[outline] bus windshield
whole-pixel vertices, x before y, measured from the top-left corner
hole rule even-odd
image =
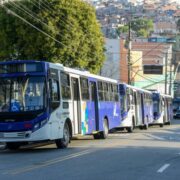
[[[23,112],[30,111],[40,110],[44,109],[45,103],[45,77],[38,76],[36,77],[32,76],[34,77],[27,76],[29,77],[22,77],[0,78],[0,112],[14,112],[25,111]]]

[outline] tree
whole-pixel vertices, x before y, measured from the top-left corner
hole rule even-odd
[[[86,69],[94,73],[97,73],[102,65],[104,60],[104,39],[100,29],[99,23],[97,22],[94,8],[81,0],[49,0],[45,1],[25,0],[17,1],[10,1],[2,6],[0,8],[0,60],[14,60],[18,59],[35,60],[41,60],[61,63],[70,67],[76,67]]]
[[[125,26],[118,27],[117,30],[117,34],[120,35],[122,33],[127,33],[129,28],[126,24]]]
[[[138,36],[148,37],[150,32],[153,30],[153,21],[151,19],[141,18],[140,19],[136,19],[131,22],[131,26],[132,30],[136,32]]]
[[[151,20],[143,18],[138,19],[140,18],[136,19],[135,19],[130,22],[131,24],[131,31],[134,31],[137,35],[138,36],[148,37],[151,32],[153,29],[153,21],[150,19]],[[118,28],[117,32],[120,36],[121,33],[128,33],[129,29],[129,27],[130,26],[126,25],[122,27],[120,27]]]

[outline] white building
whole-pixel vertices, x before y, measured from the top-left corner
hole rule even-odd
[[[103,76],[111,78],[118,80],[120,79],[120,48],[120,39],[108,39],[104,40],[106,41],[105,45],[106,51],[106,59],[100,73]]]

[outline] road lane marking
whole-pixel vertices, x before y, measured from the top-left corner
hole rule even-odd
[[[170,164],[166,164],[164,165],[156,172],[161,173],[170,166]]]
[[[83,151],[69,155],[64,157],[58,158],[52,160],[41,162],[39,162],[39,164],[28,166],[26,167],[13,170],[10,170],[2,174],[8,174],[15,175],[23,173],[37,169],[44,167],[45,167],[56,164],[60,162],[74,158],[76,158],[84,155],[89,154],[95,151],[96,150],[86,150],[84,151]]]
[[[145,136],[150,137],[157,140],[166,140],[164,138],[160,137],[150,134],[144,134]]]

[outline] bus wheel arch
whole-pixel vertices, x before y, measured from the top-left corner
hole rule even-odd
[[[148,121],[149,119],[148,115],[147,114],[144,126],[144,129],[147,130],[149,126],[148,122],[150,121]]]
[[[132,133],[135,127],[135,117],[133,115],[132,118],[131,117],[132,121],[132,122],[131,126],[126,128],[126,130],[129,132],[127,133]]]
[[[71,125],[69,123],[69,119],[68,121],[66,120],[64,124],[63,131],[63,138],[56,139],[55,142],[58,149],[62,149],[67,148],[71,138],[71,132],[70,128],[71,130]]]
[[[73,135],[72,124],[70,119],[68,117],[65,122],[66,123],[67,123],[69,128],[70,134],[70,139],[71,139]]]
[[[101,133],[100,131],[100,135],[101,139],[106,139],[108,137],[109,129],[109,123],[108,118],[109,117],[105,116],[103,122],[103,130]]]

